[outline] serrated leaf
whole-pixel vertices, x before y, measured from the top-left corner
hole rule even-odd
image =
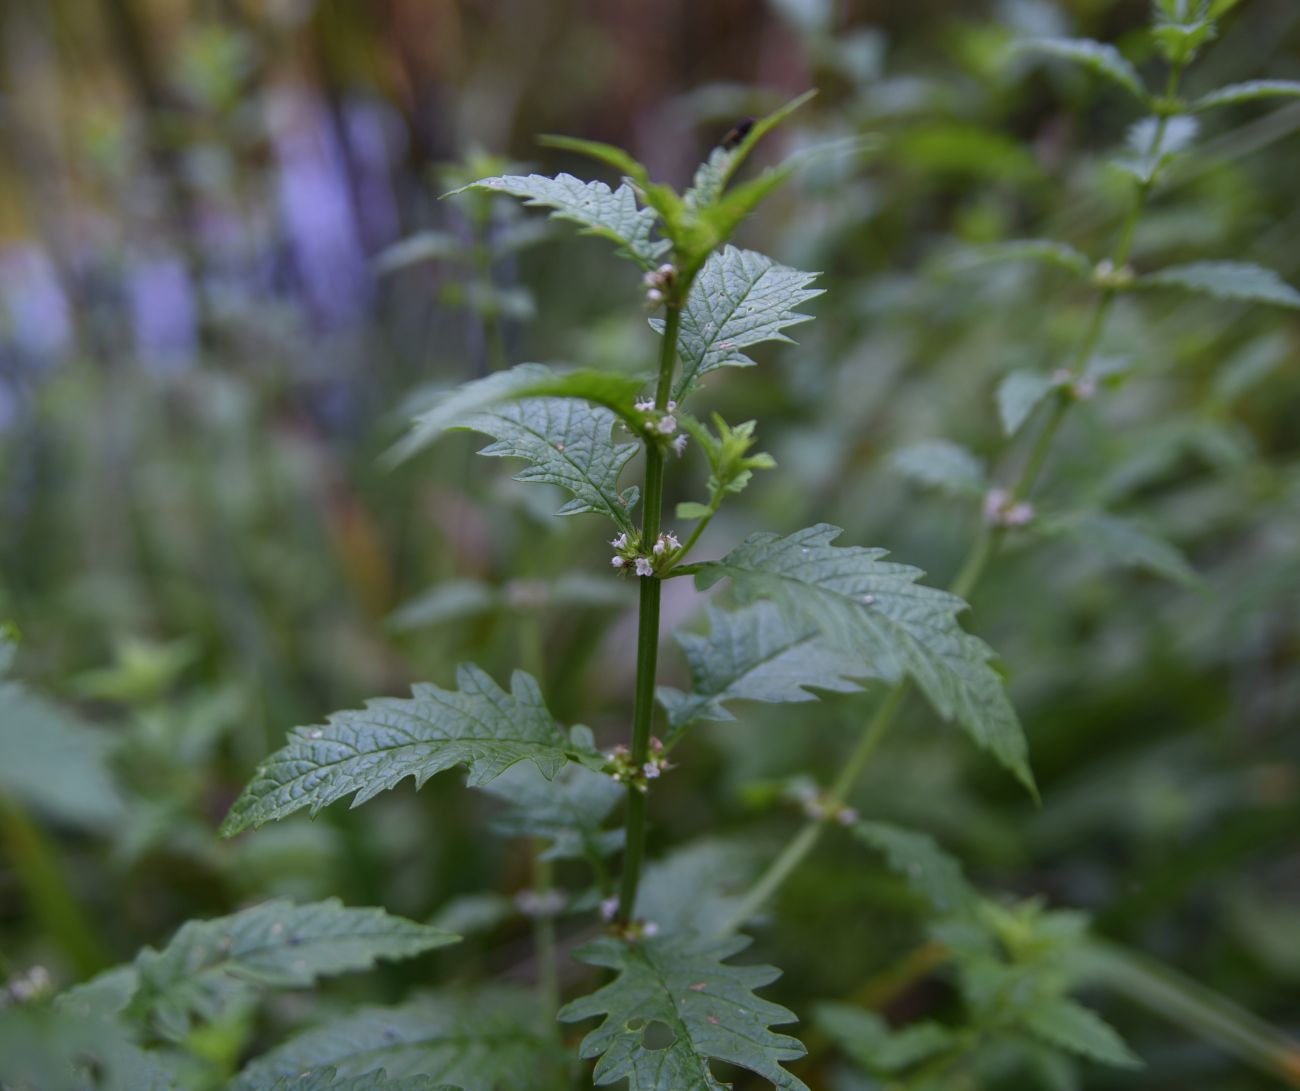
[[[964,249],[949,263],[959,271],[991,264],[1014,262],[1035,262],[1054,265],[1067,270],[1080,277],[1087,277],[1092,272],[1092,264],[1084,254],[1068,244],[1051,239],[1020,239]]]
[[[972,908],[979,897],[965,878],[959,863],[945,852],[929,835],[882,822],[859,821],[851,828],[855,836],[884,855],[891,869],[899,873],[941,914],[961,914]]]
[[[689,633],[674,634],[691,670],[692,688],[690,694],[660,686],[656,696],[667,711],[671,737],[696,720],[731,721],[735,718],[725,707],[726,702],[737,700],[798,703],[818,699],[808,687],[834,692],[851,692],[862,688],[852,679],[863,671],[861,661],[826,644],[816,626],[789,618],[771,602],[759,601],[733,611],[708,608],[709,631],[707,637]]]
[[[1053,378],[1040,372],[1024,369],[1009,372],[998,385],[996,396],[999,416],[1005,436],[1010,437],[1016,433],[1042,401],[1057,386]]]
[[[554,1091],[562,1085],[556,1076],[555,1049],[549,1031],[538,1026],[536,997],[529,991],[504,987],[490,987],[463,994],[453,993],[424,996],[395,1007],[364,1007],[310,1029],[251,1062],[230,1085],[229,1091],[259,1091],[279,1079],[324,1065],[334,1067],[340,1076],[362,1075],[383,1068],[391,1079],[421,1075],[471,1091],[516,1091],[523,1088]]]
[[[973,497],[982,495],[988,486],[983,463],[964,447],[946,440],[932,440],[915,444],[895,452],[890,461],[896,471],[919,485],[937,489],[954,497]]]
[[[187,1034],[195,1017],[212,1018],[233,1000],[251,990],[306,988],[324,976],[370,968],[379,959],[404,959],[456,941],[459,937],[435,928],[390,915],[378,908],[347,908],[335,898],[299,906],[283,900],[264,903],[227,917],[186,923],[160,952],[145,948],[134,961],[137,987],[125,1010],[164,1036],[179,1041]]]
[[[791,341],[783,332],[788,327],[810,320],[811,316],[797,312],[797,308],[823,292],[807,287],[818,274],[803,272],[781,265],[762,254],[728,245],[710,255],[692,285],[681,318],[679,343],[682,371],[675,388],[675,397],[681,401],[704,375],[723,366],[746,367],[755,364],[742,350],[767,341]],[[654,322],[657,329],[662,330],[662,321]]]
[[[967,605],[955,595],[917,583],[921,570],[885,560],[886,550],[831,545],[843,531],[829,524],[819,524],[783,538],[772,534],[753,535],[720,561],[702,563],[695,578],[701,590],[726,576],[747,596],[770,597],[792,617],[817,625],[832,646],[862,656],[867,674],[894,682],[908,677],[916,682],[942,717],[960,722],[969,735],[1033,790],[1025,739],[999,673],[990,665],[994,654],[983,641],[962,629],[956,617]]]
[[[1088,39],[1046,38],[1034,38],[1015,42],[1012,48],[1018,52],[1032,52],[1073,61],[1112,81],[1144,102],[1148,96],[1137,70],[1114,46]]]
[[[1134,520],[1102,512],[1082,512],[1064,516],[1050,517],[1039,521],[1038,529],[1043,533],[1070,537],[1088,550],[1115,564],[1140,568],[1185,586],[1196,586],[1201,581],[1183,553],[1170,543],[1158,537]]]
[[[457,671],[458,691],[449,691],[430,684],[415,685],[412,698],[377,698],[363,709],[334,713],[324,725],[294,728],[287,745],[263,762],[221,826],[226,837],[308,807],[314,816],[323,806],[355,794],[354,807],[414,776],[417,789],[433,775],[457,765],[467,766],[469,785],[483,785],[519,761],[531,760],[546,777],[554,776],[576,750],[545,707],[539,687],[533,677],[516,670],[508,694],[478,667],[463,664]]]
[[[335,1068],[327,1066],[296,1076],[278,1079],[273,1083],[260,1086],[256,1091],[461,1091],[447,1084],[437,1083],[429,1076],[416,1076],[401,1078],[390,1078],[383,1069],[360,1076],[340,1076]]]
[[[635,488],[619,491],[620,474],[639,449],[637,444],[614,444],[610,433],[619,418],[612,411],[569,398],[531,398],[505,404],[493,410],[469,417],[461,427],[492,436],[497,441],[479,451],[480,455],[523,459],[531,464],[514,479],[552,484],[568,491],[575,497],[556,513],[562,515],[589,513],[603,514],[627,532],[634,528],[629,516],[639,494]]]
[[[110,742],[104,733],[80,721],[73,713],[32,692],[18,682],[0,679],[0,794],[55,821],[97,830],[116,823],[124,814],[123,802],[109,764]],[[6,660],[0,664],[0,676],[6,669],[11,646],[0,637],[0,653]]]
[[[1263,79],[1224,86],[1193,101],[1190,106],[1191,110],[1198,111],[1268,98],[1291,98],[1300,97],[1300,81]]]
[[[576,959],[618,972],[615,980],[592,994],[567,1004],[558,1015],[566,1023],[604,1015],[603,1023],[584,1038],[579,1053],[585,1059],[599,1057],[593,1077],[598,1087],[627,1079],[629,1091],[663,1091],[672,1088],[724,1091],[725,1086],[711,1070],[710,1061],[721,1061],[750,1070],[783,1091],[807,1091],[807,1086],[780,1066],[803,1056],[806,1050],[794,1037],[773,1032],[769,1027],[797,1021],[793,1012],[755,996],[754,990],[775,981],[780,972],[771,967],[726,965],[724,961],[750,944],[745,936],[719,940],[663,936],[633,942],[606,936],[576,950]]]
[[[586,370],[556,371],[542,364],[526,363],[458,387],[441,396],[415,419],[408,433],[392,447],[384,458],[390,466],[401,462],[430,445],[446,430],[470,427],[468,422],[504,403],[532,398],[574,398],[601,405],[636,425],[634,403],[644,384],[643,378],[604,371]]]
[[[1175,287],[1224,299],[1268,303],[1300,310],[1300,293],[1271,270],[1253,264],[1229,261],[1208,261],[1171,266],[1140,278],[1135,282],[1141,287]]]
[[[1105,1064],[1122,1068],[1140,1068],[1144,1064],[1129,1048],[1115,1030],[1092,1011],[1066,997],[1043,998],[1027,1009],[1023,1018],[1026,1029],[1049,1044]]]
[[[621,847],[624,831],[603,829],[604,822],[616,806],[626,798],[626,788],[606,775],[578,765],[569,765],[549,780],[530,764],[514,766],[484,789],[511,806],[493,822],[494,831],[509,836],[538,838],[551,842],[540,859],[600,859]]]
[[[669,241],[652,238],[657,218],[652,209],[639,208],[632,188],[624,184],[613,190],[606,184],[598,181],[584,182],[564,172],[553,178],[534,173],[529,175],[497,176],[479,180],[453,193],[473,188],[523,198],[528,205],[552,209],[551,216],[581,225],[585,234],[598,235],[614,242],[644,268],[652,268],[670,247]]]
[[[174,1091],[181,1086],[159,1053],[147,1053],[133,1042],[128,1027],[115,1021],[93,1018],[41,1005],[20,1004],[0,1007],[0,1086],[13,1091],[114,1091]]]

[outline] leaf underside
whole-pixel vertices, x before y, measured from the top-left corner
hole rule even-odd
[[[711,1070],[710,1061],[726,1062],[752,1071],[783,1091],[808,1091],[805,1084],[782,1068],[782,1062],[800,1059],[806,1051],[798,1040],[768,1028],[797,1021],[789,1010],[759,998],[752,991],[774,981],[780,972],[769,966],[726,966],[725,960],[749,945],[745,936],[718,940],[664,936],[632,942],[604,936],[574,953],[583,962],[617,971],[616,979],[592,994],[567,1004],[559,1014],[566,1023],[603,1015],[603,1023],[584,1038],[579,1052],[584,1059],[598,1057],[593,1080],[600,1087],[626,1078],[630,1091],[664,1091],[669,1088],[696,1091],[722,1091],[726,1087]]]
[[[1017,51],[1037,53],[1076,62],[1109,79],[1140,99],[1146,99],[1146,93],[1137,70],[1114,46],[1089,39],[1043,38],[1033,38],[1014,43]]]
[[[475,417],[507,403],[532,398],[556,398],[579,399],[605,407],[635,424],[634,403],[645,382],[644,378],[605,371],[582,369],[558,371],[538,363],[523,363],[509,369],[457,387],[440,396],[436,403],[415,418],[408,433],[393,446],[384,458],[388,465],[396,465],[427,447],[449,429],[469,427]]]
[[[935,489],[955,497],[979,497],[987,487],[986,473],[982,462],[966,448],[947,440],[928,440],[898,450],[890,460],[896,470],[919,485]]]
[[[286,1077],[271,1084],[259,1084],[256,1091],[461,1091],[451,1085],[434,1082],[431,1077],[419,1076],[404,1078],[391,1078],[382,1070],[355,1077],[340,1076],[333,1067],[323,1067],[296,1077]]]
[[[539,838],[551,843],[540,855],[540,859],[601,858],[618,849],[622,845],[623,831],[603,829],[604,822],[619,802],[626,798],[626,789],[608,776],[576,764],[569,764],[548,781],[532,764],[521,762],[484,787],[486,791],[509,805],[507,810],[494,820],[494,831],[507,836]]]
[[[599,181],[584,182],[565,172],[553,178],[538,174],[490,177],[480,180],[465,188],[476,188],[523,198],[526,204],[550,209],[553,217],[578,224],[587,233],[604,237],[616,243],[643,267],[650,268],[666,253],[671,244],[667,240],[652,238],[657,218],[652,209],[638,207],[634,191],[625,184],[613,189]]]
[[[819,524],[783,538],[773,534],[753,535],[720,561],[703,563],[695,579],[702,590],[725,576],[747,597],[769,597],[791,616],[817,626],[831,646],[861,656],[866,674],[892,682],[912,678],[943,718],[955,721],[1032,790],[1025,738],[987,644],[962,628],[956,617],[967,605],[954,595],[916,582],[923,573],[914,567],[885,561],[885,550],[831,545],[843,531],[828,524]]]
[[[545,707],[539,687],[530,675],[516,671],[508,694],[478,667],[463,664],[457,671],[458,690],[449,691],[430,684],[416,685],[411,698],[383,698],[370,701],[364,709],[334,713],[320,726],[294,728],[287,745],[264,761],[224,822],[222,832],[228,836],[307,808],[313,815],[332,802],[355,794],[355,807],[411,776],[420,788],[432,775],[457,765],[467,766],[469,785],[483,785],[519,761],[531,760],[545,777],[555,776],[575,749]]]
[[[639,448],[634,444],[615,445],[610,432],[619,419],[612,411],[570,398],[533,398],[509,403],[467,419],[462,427],[491,436],[496,441],[478,452],[487,457],[521,458],[531,465],[516,476],[516,480],[553,484],[570,492],[574,498],[557,511],[559,515],[590,513],[604,514],[625,530],[633,529],[629,516],[639,494],[635,487],[620,491],[618,485],[620,475]]]

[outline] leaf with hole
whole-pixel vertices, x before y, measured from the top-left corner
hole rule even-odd
[[[688,1088],[703,1091],[723,1091],[725,1086],[714,1072],[710,1062],[722,1061],[751,1071],[782,1091],[808,1091],[806,1085],[781,1067],[783,1063],[801,1058],[806,1051],[797,1040],[769,1028],[797,1020],[791,1011],[755,996],[754,990],[775,981],[780,972],[769,966],[731,966],[724,961],[750,944],[746,937],[713,940],[658,935],[633,942],[613,937],[602,937],[576,950],[575,957],[591,965],[614,970],[618,977],[594,993],[568,1003],[559,1014],[565,1023],[603,1016],[601,1024],[584,1038],[579,1050],[582,1058],[598,1058],[593,1077],[599,1087],[627,1079],[629,1091],[665,1091]]]

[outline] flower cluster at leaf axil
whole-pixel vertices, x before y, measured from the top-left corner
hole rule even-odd
[[[663,263],[656,269],[648,271],[644,274],[643,283],[647,289],[646,302],[652,306],[659,306],[666,301],[672,290],[677,274],[677,270],[675,266],[669,263]]]
[[[623,532],[609,542],[616,551],[611,560],[611,565],[618,570],[634,571],[637,576],[648,577],[661,574],[670,566],[682,547],[678,538],[672,533],[659,533],[649,551],[642,551],[640,536],[634,532]]]
[[[675,401],[667,401],[666,411],[659,411],[652,399],[639,399],[634,404],[634,408],[645,417],[642,427],[644,431],[650,438],[664,442],[680,457],[684,452],[688,438],[686,434],[678,432],[678,421],[674,414],[677,406]]]
[[[672,768],[666,757],[665,745],[656,736],[650,739],[650,753],[648,759],[641,763],[635,762],[628,747],[619,745],[606,754],[607,760],[606,770],[614,781],[631,785],[641,791],[646,791],[650,780],[657,779],[666,771]]]

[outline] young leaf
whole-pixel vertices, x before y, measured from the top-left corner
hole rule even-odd
[[[1300,310],[1300,292],[1282,280],[1272,271],[1252,264],[1228,261],[1208,261],[1168,267],[1139,278],[1135,284],[1144,287],[1175,287],[1206,294],[1223,299],[1268,303]]]
[[[230,1085],[228,1091],[260,1091],[280,1079],[328,1064],[344,1077],[386,1070],[390,1079],[420,1075],[470,1091],[502,1091],[519,1088],[553,1091],[562,1085],[556,1077],[555,1049],[549,1030],[538,1026],[536,997],[529,991],[504,987],[491,987],[469,992],[426,995],[395,1007],[364,1007],[308,1030],[251,1062]]]
[[[643,188],[650,183],[647,168],[622,148],[603,142],[587,140],[559,134],[544,134],[536,140],[540,145],[573,152],[583,155],[612,167]]]
[[[1163,169],[1173,158],[1191,145],[1199,130],[1199,124],[1194,117],[1179,115],[1160,119],[1153,117],[1143,118],[1131,126],[1127,136],[1128,154],[1115,160],[1113,164],[1143,185],[1152,183]]]
[[[389,915],[378,908],[345,908],[336,898],[300,906],[281,900],[264,903],[225,918],[187,922],[161,951],[146,949],[135,958],[136,989],[127,1006],[127,1014],[148,1022],[162,1036],[179,1041],[185,1037],[195,1016],[211,1017],[235,998],[252,989],[292,989],[308,987],[323,976],[370,968],[379,959],[407,958],[456,941],[459,937],[441,930]]]
[[[1124,88],[1140,100],[1146,101],[1148,96],[1137,70],[1114,46],[1088,39],[1035,38],[1015,42],[1012,48],[1018,52],[1033,52],[1073,61],[1084,66]]]
[[[1143,1063],[1129,1048],[1115,1030],[1092,1011],[1066,997],[1043,998],[1028,1008],[1023,1017],[1026,1029],[1049,1044],[1111,1066],[1125,1068],[1141,1068]]]
[[[862,674],[862,663],[854,657],[825,644],[816,626],[788,617],[772,603],[759,601],[731,612],[709,607],[709,636],[686,633],[674,634],[690,667],[693,688],[689,694],[667,687],[658,687],[657,698],[667,711],[671,738],[695,720],[734,721],[734,717],[724,706],[726,702],[737,700],[798,703],[818,699],[809,687],[835,692],[851,692],[862,688],[851,679]]]
[[[726,186],[758,142],[769,132],[817,94],[816,90],[809,90],[763,118],[751,123],[737,141],[726,141],[713,149],[708,158],[697,170],[692,186],[684,195],[686,206],[691,209],[698,209],[716,203]]]
[[[634,530],[629,514],[638,498],[638,491],[634,486],[620,492],[618,483],[621,473],[639,448],[636,444],[614,445],[610,433],[618,419],[612,411],[568,398],[534,398],[510,403],[467,419],[462,427],[492,436],[496,441],[478,452],[483,456],[521,458],[532,464],[514,479],[558,485],[575,497],[556,513],[562,515],[593,513],[605,515],[625,531]]]
[[[771,1031],[769,1026],[795,1022],[796,1016],[786,1009],[756,997],[754,990],[775,981],[780,972],[769,966],[726,966],[723,961],[750,944],[744,936],[717,941],[678,937],[653,937],[633,942],[605,936],[577,950],[574,956],[589,964],[615,970],[618,978],[593,994],[571,1002],[561,1009],[560,1020],[571,1022],[604,1015],[604,1022],[584,1038],[579,1051],[583,1058],[599,1057],[593,1079],[599,1087],[627,1079],[629,1091],[664,1091],[681,1088],[722,1091],[725,1086],[709,1067],[712,1060],[727,1062],[749,1070],[783,1091],[807,1091],[806,1085],[783,1069],[780,1063],[801,1058],[806,1051],[795,1038]]]
[[[1156,536],[1133,520],[1101,512],[1084,512],[1073,515],[1047,518],[1039,521],[1037,529],[1042,533],[1073,538],[1086,549],[1115,564],[1140,568],[1184,586],[1197,586],[1201,581],[1183,553],[1170,543]]]
[[[891,869],[902,875],[941,915],[960,914],[972,908],[978,899],[978,895],[965,879],[960,864],[940,848],[930,835],[881,822],[859,821],[851,828],[855,836],[884,855]]]
[[[355,793],[354,808],[411,775],[419,788],[434,774],[463,763],[469,770],[468,784],[483,785],[519,761],[531,760],[546,777],[553,777],[577,750],[546,708],[534,678],[517,670],[508,695],[485,672],[469,664],[457,668],[458,691],[446,691],[428,683],[415,686],[410,699],[382,698],[369,702],[365,709],[334,713],[324,725],[293,729],[288,744],[263,762],[221,826],[227,837],[309,807],[313,816],[324,806]]]
[[[653,268],[670,247],[669,241],[651,238],[657,217],[651,209],[639,208],[633,190],[625,184],[612,191],[603,181],[584,182],[563,172],[553,179],[539,174],[489,177],[453,191],[447,197],[472,188],[524,198],[527,205],[550,208],[554,217],[579,224],[586,234],[598,235],[614,242],[644,268]]]
[[[957,720],[976,741],[1033,790],[1025,740],[1001,677],[991,666],[993,654],[986,644],[960,627],[957,616],[967,605],[954,595],[915,582],[922,574],[917,568],[885,561],[886,550],[831,545],[843,531],[828,524],[819,524],[784,538],[771,534],[754,534],[720,561],[703,563],[695,578],[701,590],[726,576],[747,596],[770,597],[790,616],[818,626],[830,645],[862,656],[867,674],[890,681],[913,678],[943,718]]]
[[[761,254],[728,246],[711,254],[693,283],[681,317],[679,347],[683,370],[675,389],[675,397],[681,401],[705,374],[723,366],[748,367],[755,363],[740,350],[768,341],[791,341],[782,330],[812,318],[799,312],[797,308],[823,292],[807,287],[818,274],[802,272],[777,263]],[[662,330],[662,321],[656,321],[656,328]]]
[[[982,462],[965,448],[944,439],[921,442],[895,452],[890,461],[895,470],[919,485],[937,489],[953,497],[974,497],[982,495],[987,487],[986,473]]]
[[[1190,104],[1190,109],[1197,112],[1209,109],[1268,98],[1289,98],[1300,97],[1300,81],[1280,80],[1255,80],[1222,87],[1195,100]]]
[[[995,395],[1004,435],[1012,437],[1030,416],[1038,405],[1057,386],[1052,377],[1043,373],[1025,369],[1019,369],[1008,373],[999,384]]]
[[[1092,271],[1092,264],[1085,255],[1068,244],[1051,239],[1021,239],[963,249],[949,264],[954,268],[961,271],[989,264],[1016,262],[1035,262],[1054,265],[1067,270],[1082,278],[1087,277]]]
[[[395,465],[424,449],[448,429],[473,427],[469,422],[502,403],[532,398],[569,398],[589,401],[611,410],[635,426],[640,423],[633,407],[644,382],[641,378],[603,371],[581,370],[557,372],[541,364],[526,363],[453,389],[415,419],[409,432],[386,455],[387,464]]]
[[[299,1076],[291,1076],[258,1086],[256,1091],[461,1091],[447,1084],[435,1083],[431,1077],[417,1076],[402,1078],[389,1078],[386,1072],[382,1070],[355,1077],[340,1076],[335,1068],[327,1066],[314,1069]]]
[[[487,792],[511,806],[492,823],[495,831],[507,836],[540,838],[551,842],[540,859],[599,859],[617,850],[622,844],[623,831],[603,829],[604,821],[621,800],[626,799],[626,789],[609,776],[578,765],[568,765],[549,781],[531,765],[519,764],[485,787]]]

